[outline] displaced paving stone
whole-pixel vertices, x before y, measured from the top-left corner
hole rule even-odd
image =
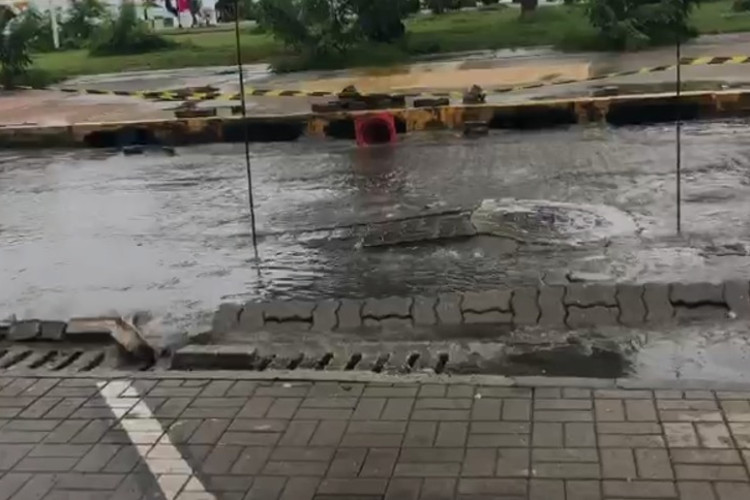
[[[616,287],[616,296],[620,312],[619,319],[620,323],[630,326],[642,324],[645,320],[646,316],[646,308],[643,299],[644,291],[644,287],[640,285],[623,284]]]
[[[506,313],[495,311],[489,311],[491,312],[480,313],[468,312],[464,313],[464,322],[471,324],[494,324],[496,323],[511,324],[514,316],[510,313]]]
[[[103,343],[111,341],[112,337],[112,327],[115,320],[112,318],[73,318],[68,321],[65,336],[65,340],[71,342],[86,342]]]
[[[11,341],[23,341],[35,339],[40,334],[40,322],[36,320],[23,320],[21,321],[17,321],[10,325],[7,335],[7,339]]]
[[[671,285],[670,290],[670,299],[673,304],[682,304],[692,306],[710,304],[719,305],[724,303],[723,294],[723,287],[721,284],[705,283],[676,283]]]
[[[739,318],[745,319],[750,318],[750,287],[748,281],[733,280],[724,283],[724,292],[723,297],[730,310]]]
[[[461,306],[463,312],[481,313],[491,311],[500,311],[505,312],[510,310],[511,290],[488,290],[477,292],[467,292],[463,293],[463,299]]]
[[[513,322],[518,325],[533,325],[537,324],[540,315],[540,311],[538,303],[538,296],[539,292],[537,288],[533,287],[525,287],[514,290],[511,303],[513,312]]]
[[[564,326],[566,313],[563,303],[563,299],[566,289],[562,286],[542,286],[539,290],[539,305],[541,313],[539,320],[539,325],[550,326]]]
[[[617,306],[615,294],[615,286],[612,285],[598,284],[572,283],[566,286],[566,292],[564,301],[565,305],[572,305],[584,307],[597,305],[604,306]]]
[[[418,296],[414,298],[414,302],[412,310],[412,314],[415,325],[433,325],[437,323],[437,318],[435,310],[437,299],[432,297]]]
[[[273,321],[284,322],[291,321],[312,322],[313,318],[313,310],[315,307],[315,302],[299,301],[275,301],[266,305],[264,309],[264,315],[265,321]]]
[[[338,323],[337,312],[340,306],[340,302],[336,300],[325,300],[317,303],[317,304],[313,312],[313,324],[312,329],[316,331],[330,331],[336,329]]]
[[[362,319],[361,314],[362,306],[362,302],[358,300],[343,299],[337,312],[338,320],[338,329],[352,329],[362,326]]]
[[[262,329],[264,325],[263,312],[263,305],[255,302],[249,302],[244,305],[239,318],[239,326],[241,331],[253,331]]]
[[[600,306],[586,307],[568,306],[567,325],[572,328],[576,328],[593,326],[616,325],[617,323],[619,312],[617,308]]]
[[[647,309],[646,322],[660,323],[670,320],[673,316],[673,308],[669,298],[669,285],[660,283],[649,283],[644,286],[644,292],[643,299]]]
[[[454,293],[445,293],[439,295],[435,310],[439,321],[442,324],[459,324],[462,322],[461,307],[461,295]]]
[[[413,299],[404,297],[396,297],[394,296],[380,299],[372,298],[366,300],[362,310],[362,317],[369,318],[380,319],[393,317],[398,318],[409,318]]]
[[[67,322],[55,321],[42,321],[40,329],[40,338],[46,340],[55,341],[59,341],[63,340],[67,326]]]
[[[212,332],[217,333],[226,333],[237,327],[240,321],[240,315],[243,309],[240,304],[232,303],[222,303],[214,314],[212,321]]]

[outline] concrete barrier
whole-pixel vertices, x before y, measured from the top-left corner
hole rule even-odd
[[[614,125],[638,124],[671,121],[678,117],[684,120],[750,116],[750,91],[729,90],[714,92],[685,92],[679,99],[670,93],[623,96],[543,100],[511,104],[452,105],[446,106],[386,110],[394,116],[397,131],[401,133],[427,130],[448,129],[462,130],[466,122],[485,122],[490,128],[509,129],[533,129],[564,125],[602,122]],[[251,142],[293,141],[302,136],[355,139],[355,117],[371,112],[365,111],[340,111],[340,112],[258,116],[245,118],[235,117],[194,118],[76,124],[68,126],[22,126],[0,127],[0,147],[120,147],[124,145],[155,143],[173,145],[244,141],[246,128]]]
[[[286,332],[376,330],[381,329],[394,330],[416,327],[446,326],[488,324],[507,329],[536,325],[557,329],[621,325],[634,327],[680,320],[750,318],[750,290],[748,280],[719,283],[573,284],[499,289],[458,293],[444,293],[436,296],[398,297],[309,301],[250,302],[243,304],[224,303],[216,311],[213,322],[213,333],[250,332],[280,329]]]

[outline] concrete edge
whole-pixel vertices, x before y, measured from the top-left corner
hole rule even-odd
[[[750,90],[727,90],[708,92],[685,92],[678,99],[673,93],[662,93],[604,97],[585,97],[492,104],[442,106],[438,107],[379,110],[375,112],[392,113],[401,132],[448,129],[460,129],[468,122],[484,122],[494,129],[533,129],[563,125],[605,122],[614,125],[639,124],[669,121],[733,117],[750,115]],[[354,119],[374,111],[346,111],[326,113],[303,113],[279,115],[255,116],[244,119],[240,117],[183,118],[131,121],[82,123],[60,126],[22,126],[0,127],[0,147],[114,147],[143,142],[173,145],[243,141],[246,129],[252,142],[292,141],[304,136],[354,139]]]
[[[153,364],[156,358],[156,353],[152,346],[146,341],[136,325],[131,321],[118,317],[72,318],[67,321],[30,319],[20,320],[13,318],[3,321],[0,325],[0,340],[6,343],[9,347],[20,346],[31,347],[38,342],[48,342],[54,344],[75,346],[86,345],[116,345],[125,352],[137,359]]]
[[[332,372],[313,370],[273,370],[258,372],[224,371],[168,371],[140,372],[109,370],[96,373],[65,373],[46,371],[21,371],[10,373],[0,373],[0,378],[63,378],[109,380],[117,379],[144,380],[178,379],[189,380],[205,379],[212,380],[238,380],[268,382],[320,382],[418,384],[472,385],[492,387],[542,387],[641,390],[705,390],[750,391],[750,382],[732,382],[697,379],[631,379],[623,378],[613,379],[533,376],[509,377],[498,375],[470,375],[402,374],[396,375],[367,372],[348,372],[342,371]]]

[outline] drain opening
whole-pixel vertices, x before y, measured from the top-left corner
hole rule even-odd
[[[258,371],[262,371],[266,370],[271,363],[272,363],[276,356],[273,354],[270,355],[261,357],[255,368]]]
[[[326,353],[316,364],[314,368],[316,370],[323,370],[330,362],[333,358],[333,354],[331,353]]]
[[[440,353],[438,357],[438,360],[435,367],[435,373],[439,374],[444,372],[445,370],[446,365],[449,359],[449,357],[447,353]]]
[[[6,354],[0,362],[0,368],[8,368],[13,366],[27,358],[32,354],[32,350],[26,350],[24,351],[20,351],[14,352],[10,351],[6,353]]]
[[[378,373],[382,372],[384,368],[390,357],[389,353],[379,355],[372,369],[373,372]]]
[[[408,355],[406,362],[406,367],[409,369],[414,369],[415,366],[420,357],[420,353],[412,353]]]
[[[355,353],[351,355],[344,368],[344,370],[352,370],[356,368],[357,364],[361,361],[362,357],[362,353]]]
[[[58,356],[58,351],[53,350],[45,353],[45,354],[29,364],[28,367],[32,369],[38,368],[54,360]]]
[[[83,351],[74,351],[76,352],[69,353],[55,364],[51,368],[51,370],[55,371],[63,369],[69,366],[79,358],[83,355]]]
[[[89,361],[82,365],[78,371],[84,372],[86,371],[90,371],[98,366],[100,366],[106,357],[104,352],[99,352]]]
[[[288,363],[287,368],[287,369],[292,370],[297,369],[304,359],[304,355],[303,354],[299,354]]]

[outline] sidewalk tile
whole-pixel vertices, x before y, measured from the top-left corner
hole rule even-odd
[[[531,479],[529,487],[529,500],[565,500],[565,483],[561,480]]]
[[[382,477],[387,478],[391,476],[397,459],[399,455],[399,448],[371,448],[368,453],[359,475],[361,477]]]
[[[395,478],[390,480],[385,495],[384,500],[418,500],[422,483],[422,479],[400,478]]]
[[[457,480],[453,478],[425,478],[422,485],[420,500],[453,500],[456,488]]]

